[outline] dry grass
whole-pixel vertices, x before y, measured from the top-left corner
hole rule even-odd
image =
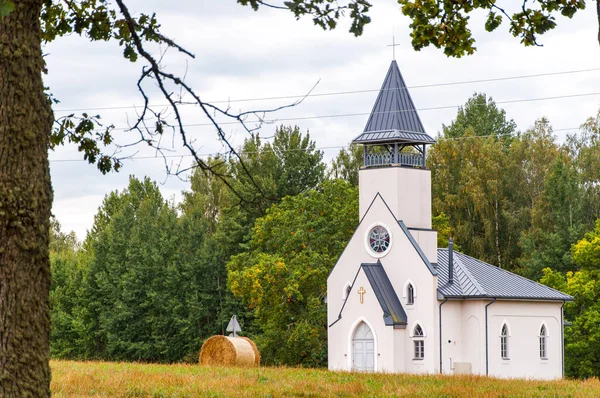
[[[54,397],[319,397],[323,396],[344,397],[358,396],[371,397],[392,397],[399,396],[424,397],[600,397],[600,381],[593,379],[582,381],[565,380],[548,382],[517,380],[502,380],[471,376],[422,376],[379,374],[338,373],[321,370],[282,368],[227,368],[205,367],[198,365],[163,365],[124,363],[52,361],[53,378],[51,387]]]

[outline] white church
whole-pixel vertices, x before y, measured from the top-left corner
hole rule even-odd
[[[328,339],[329,370],[414,373],[473,374],[509,378],[554,379],[563,377],[564,365],[563,334],[564,330],[563,305],[573,297],[453,250],[451,242],[448,248],[437,248],[437,233],[432,227],[431,175],[426,166],[426,147],[435,142],[425,131],[397,65],[393,60],[364,131],[353,142],[364,146],[364,165],[359,172],[359,226],[329,276],[327,283]]]

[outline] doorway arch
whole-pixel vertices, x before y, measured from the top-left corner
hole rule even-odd
[[[371,372],[375,371],[375,345],[373,332],[369,326],[363,321],[360,321],[354,330],[352,337],[352,371]]]

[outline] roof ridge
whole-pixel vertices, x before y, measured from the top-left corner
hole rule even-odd
[[[476,279],[470,272],[460,259],[459,256],[463,254],[459,252],[455,252],[453,253],[458,255],[454,256],[453,257],[453,262],[456,262],[464,273],[465,275],[470,281],[477,289],[480,293],[484,295],[487,294],[486,292]],[[462,285],[461,288],[462,290]]]
[[[567,296],[572,298],[573,297],[558,290],[538,282],[530,279],[496,266],[463,253],[457,253],[461,256],[464,256],[474,260],[488,267],[492,267],[503,272],[514,276],[526,281],[556,292],[562,295]]]

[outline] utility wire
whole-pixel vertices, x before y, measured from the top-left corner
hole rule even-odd
[[[592,72],[600,71],[600,68],[585,69],[524,75],[471,80],[410,86],[403,89],[413,89],[439,87],[480,83],[513,80],[551,76]],[[382,91],[379,89],[369,89],[365,90],[343,91],[337,92],[317,93],[306,95],[295,95],[237,99],[230,100],[206,101],[213,104],[275,100],[295,99],[311,97],[322,97],[340,95],[368,93]],[[131,109],[142,108],[142,106],[129,105],[131,106],[98,107],[91,108],[56,109],[55,112],[69,112],[86,111],[109,110]],[[182,102],[181,105],[195,105],[195,102]],[[166,107],[170,105],[163,104],[161,105],[151,105],[151,107]]]
[[[447,141],[467,139],[486,138],[494,138],[513,135],[513,133],[506,134],[479,135],[473,136],[451,137],[448,138],[444,137],[437,138],[437,141]],[[174,155],[154,156],[136,156],[123,158],[125,160],[159,159],[172,158],[179,158],[192,157],[192,154],[172,154]],[[327,146],[303,149],[299,148],[279,151],[284,153],[301,151],[314,150],[343,149],[349,148],[349,145],[339,145],[335,146]],[[50,160],[51,163],[82,162],[88,160],[79,158],[77,159],[58,159]],[[211,153],[197,154],[198,157],[214,157],[226,155],[229,152],[215,152]],[[553,129],[552,132],[578,130],[579,126],[575,128],[569,128]],[[257,151],[240,151],[239,154],[255,154],[260,153]]]
[[[330,115],[324,115],[308,116],[284,118],[265,120],[254,120],[246,121],[243,123],[250,124],[254,123],[261,124],[272,124],[282,122],[308,120],[353,117],[362,116],[368,116],[372,114],[396,113],[430,111],[452,109],[463,107],[464,103],[460,105],[450,105],[433,107],[429,107],[410,110],[401,110],[389,112],[361,113],[336,114]],[[570,94],[566,95],[532,98],[519,99],[500,101],[495,101],[495,104],[508,104],[549,100],[594,96],[600,95],[600,92],[595,92],[591,93]],[[200,123],[196,124],[185,124],[181,127],[200,127],[213,126],[213,123]],[[219,125],[235,125],[241,123],[238,121],[218,122]],[[130,129],[123,127],[118,127],[111,129],[115,131],[125,131]],[[487,105],[487,103],[481,105]]]

